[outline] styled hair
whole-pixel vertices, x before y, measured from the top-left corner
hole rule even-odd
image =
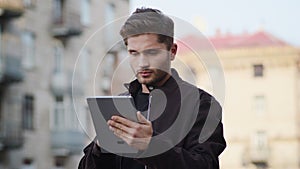
[[[169,17],[163,14],[160,10],[149,8],[145,8],[141,7],[143,8],[137,8],[135,12],[134,11],[130,17],[129,17],[121,28],[120,33],[126,46],[128,45],[127,39],[130,37],[139,35],[144,34],[157,34],[158,36],[158,42],[166,44],[167,49],[170,50],[174,40],[174,24],[173,20]]]

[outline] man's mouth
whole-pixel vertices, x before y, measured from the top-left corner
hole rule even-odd
[[[143,71],[139,71],[138,74],[144,78],[151,76],[152,73],[154,73],[150,70],[141,70]]]

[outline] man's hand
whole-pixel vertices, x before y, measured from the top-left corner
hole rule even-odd
[[[125,118],[118,116],[112,116],[110,121],[109,119],[107,123],[109,125],[109,129],[113,131],[115,135],[122,139],[129,145],[139,150],[146,150],[149,144],[153,133],[152,125],[153,124],[149,121],[138,111],[137,114],[138,122],[139,123],[131,121]]]

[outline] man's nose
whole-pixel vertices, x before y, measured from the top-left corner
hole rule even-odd
[[[150,65],[148,57],[143,55],[142,53],[139,60],[139,67],[144,68],[148,68]]]

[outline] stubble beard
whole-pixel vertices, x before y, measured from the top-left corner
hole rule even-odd
[[[155,69],[157,70],[154,70],[152,75],[149,78],[151,79],[144,78],[137,74],[136,76],[139,82],[139,83],[152,86],[158,86],[163,85],[160,83],[163,83],[166,79],[168,76],[170,74],[164,71],[160,70]]]

